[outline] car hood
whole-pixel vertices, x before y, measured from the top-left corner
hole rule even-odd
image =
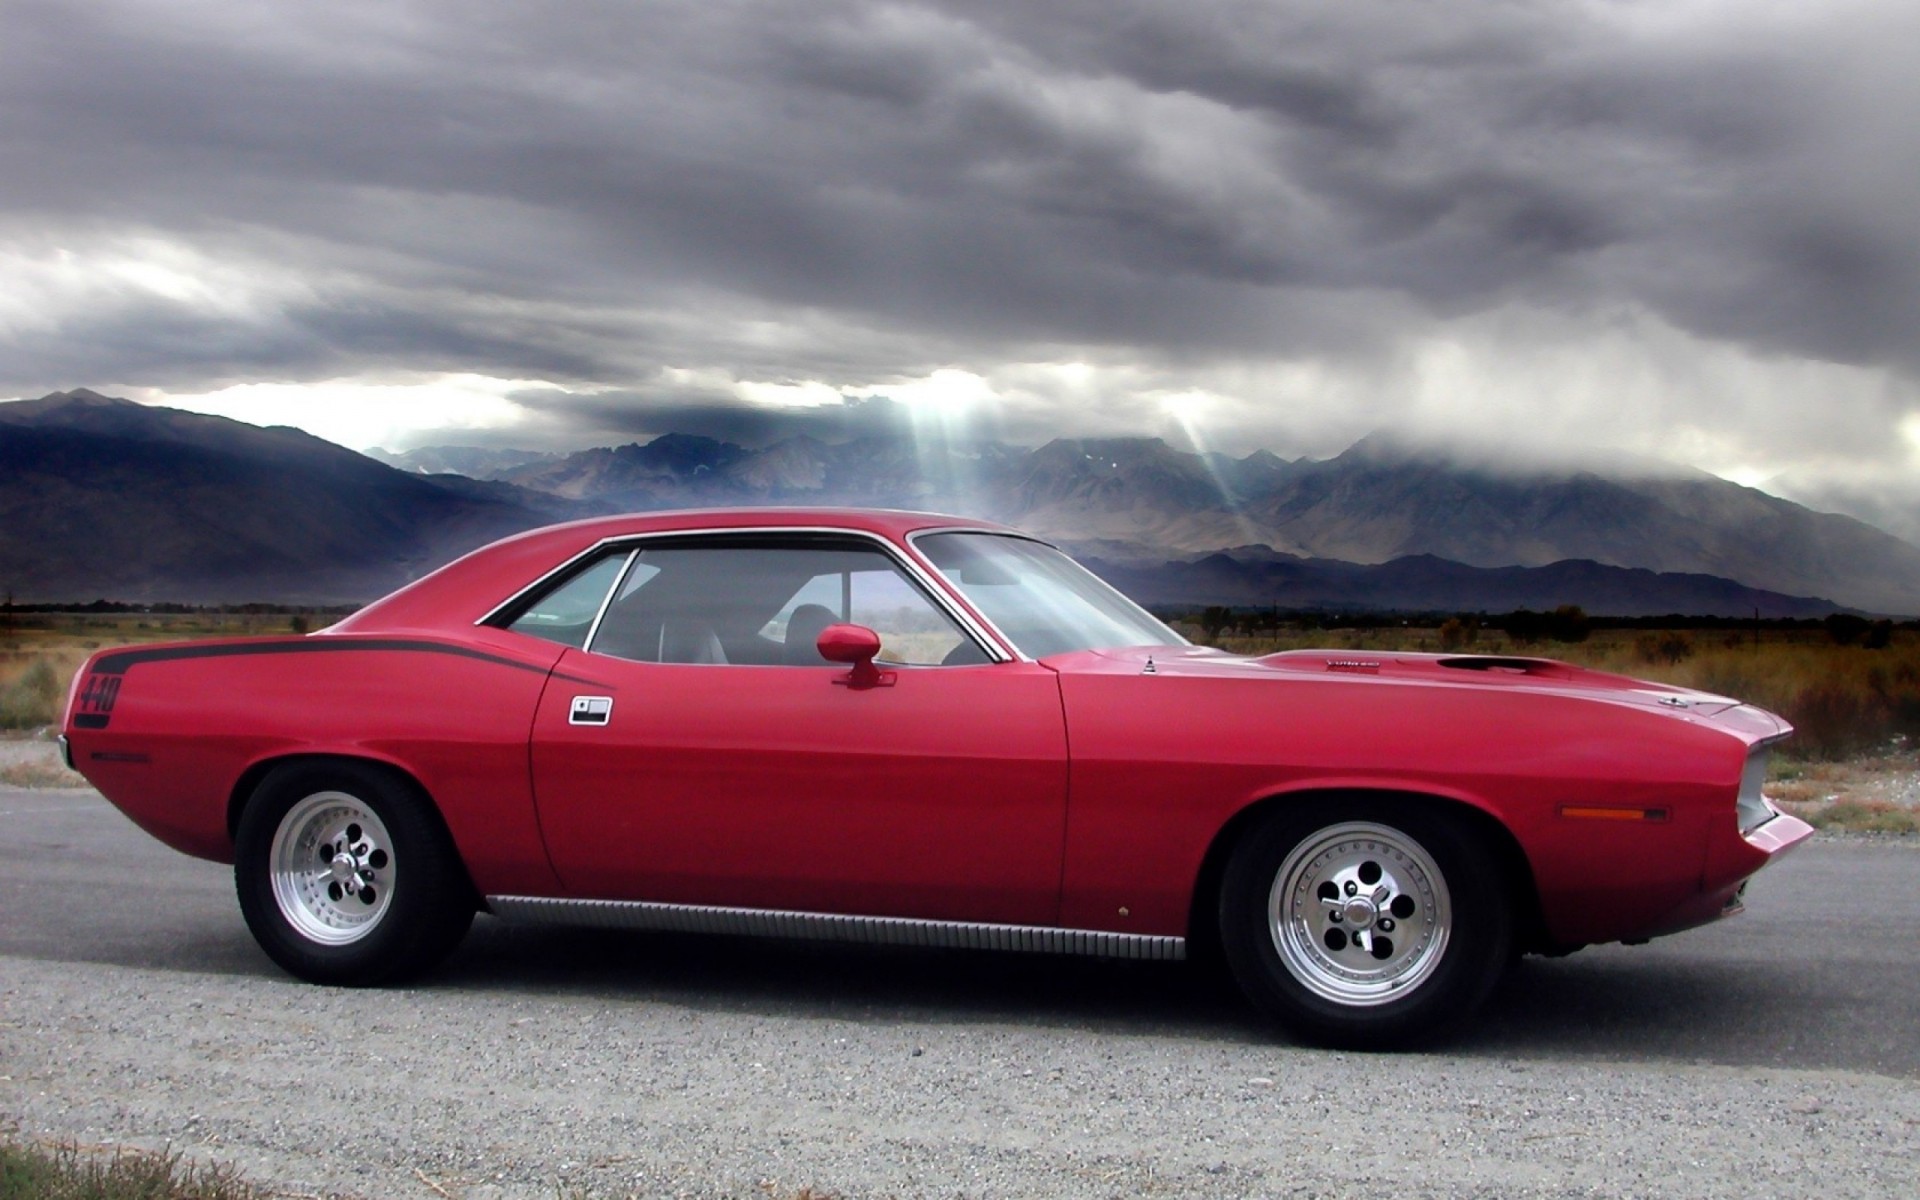
[[[1421,685],[1447,688],[1500,689],[1608,703],[1657,712],[1722,728],[1751,743],[1773,741],[1790,734],[1792,726],[1777,716],[1734,699],[1697,690],[1597,671],[1552,659],[1507,656],[1318,650],[1296,650],[1250,659],[1201,646],[1111,648],[1068,657],[1080,660],[1081,668],[1180,677],[1337,677],[1389,686]],[[1060,669],[1074,669],[1067,661],[1059,661]]]

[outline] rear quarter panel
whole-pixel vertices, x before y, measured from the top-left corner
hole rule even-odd
[[[1194,883],[1215,835],[1239,812],[1260,801],[1331,806],[1330,792],[1359,789],[1397,792],[1485,811],[1512,832],[1533,872],[1551,937],[1568,945],[1634,936],[1701,889],[1712,822],[1730,823],[1745,749],[1738,739],[1679,717],[1592,700],[1489,686],[1420,684],[1336,675],[1320,677],[1249,670],[1236,677],[1148,676],[1085,662],[1060,664],[1072,747],[1063,924],[1146,933],[1185,933]],[[1571,819],[1560,812],[1567,806],[1664,808],[1666,820],[1625,822]]]
[[[66,726],[76,767],[137,824],[170,846],[201,858],[232,862],[229,801],[241,780],[257,767],[296,755],[343,755],[386,763],[413,777],[438,805],[474,880],[483,891],[538,892],[556,887],[531,804],[528,739],[537,700],[561,647],[482,628],[457,638],[436,634],[337,635],[135,647],[98,653],[84,666]]]

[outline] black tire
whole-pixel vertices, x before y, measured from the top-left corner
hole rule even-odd
[[[235,881],[242,914],[261,948],[288,973],[315,983],[356,987],[390,982],[432,968],[450,952],[469,928],[478,905],[451,839],[427,800],[404,779],[372,764],[316,760],[277,767],[258,784],[242,811],[236,838]]]
[[[1218,901],[1222,952],[1242,989],[1257,1007],[1303,1039],[1344,1048],[1375,1049],[1432,1039],[1456,1026],[1482,1004],[1505,968],[1513,941],[1514,913],[1498,860],[1457,817],[1391,798],[1357,797],[1276,811],[1242,840],[1228,861]]]

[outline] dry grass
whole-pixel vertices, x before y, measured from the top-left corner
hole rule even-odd
[[[1789,753],[1812,759],[1834,760],[1881,752],[1902,739],[1920,738],[1920,641],[1909,635],[1905,641],[1878,650],[1818,642],[1711,644],[1679,662],[1649,663],[1617,655],[1602,657],[1593,665],[1735,697],[1780,713],[1795,725],[1797,732]]]
[[[358,1200],[336,1193],[288,1192],[250,1182],[231,1166],[194,1164],[178,1152],[152,1152],[119,1146],[83,1146],[71,1141],[23,1141],[16,1136],[0,1138],[0,1200]],[[806,1186],[790,1192],[767,1181],[757,1190],[769,1200],[839,1200],[839,1193]],[[416,1168],[412,1175],[435,1194],[455,1200],[469,1192],[465,1185],[446,1186]],[[555,1184],[553,1194],[561,1200],[597,1200],[603,1193]],[[638,1193],[624,1192],[625,1200],[639,1200]]]
[[[70,1142],[47,1145],[11,1142],[0,1143],[0,1200],[266,1200],[274,1194],[241,1180],[230,1168],[189,1163],[179,1154],[153,1153],[120,1147],[87,1149]]]
[[[1805,815],[1805,819],[1817,828],[1876,834],[1909,835],[1920,833],[1920,819],[1913,810],[1884,801],[1842,801],[1819,808]]]
[[[1823,829],[1869,833],[1906,835],[1920,832],[1920,752],[1910,752],[1838,762],[1812,762],[1775,759],[1766,794],[1785,809]]]

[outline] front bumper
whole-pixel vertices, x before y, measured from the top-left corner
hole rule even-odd
[[[1806,841],[1816,830],[1802,819],[1769,806],[1774,815],[1743,833],[1711,849],[1705,889],[1697,897],[1665,914],[1658,927],[1648,932],[1648,937],[1674,933],[1740,913],[1744,908],[1744,892],[1752,877],[1763,868]]]

